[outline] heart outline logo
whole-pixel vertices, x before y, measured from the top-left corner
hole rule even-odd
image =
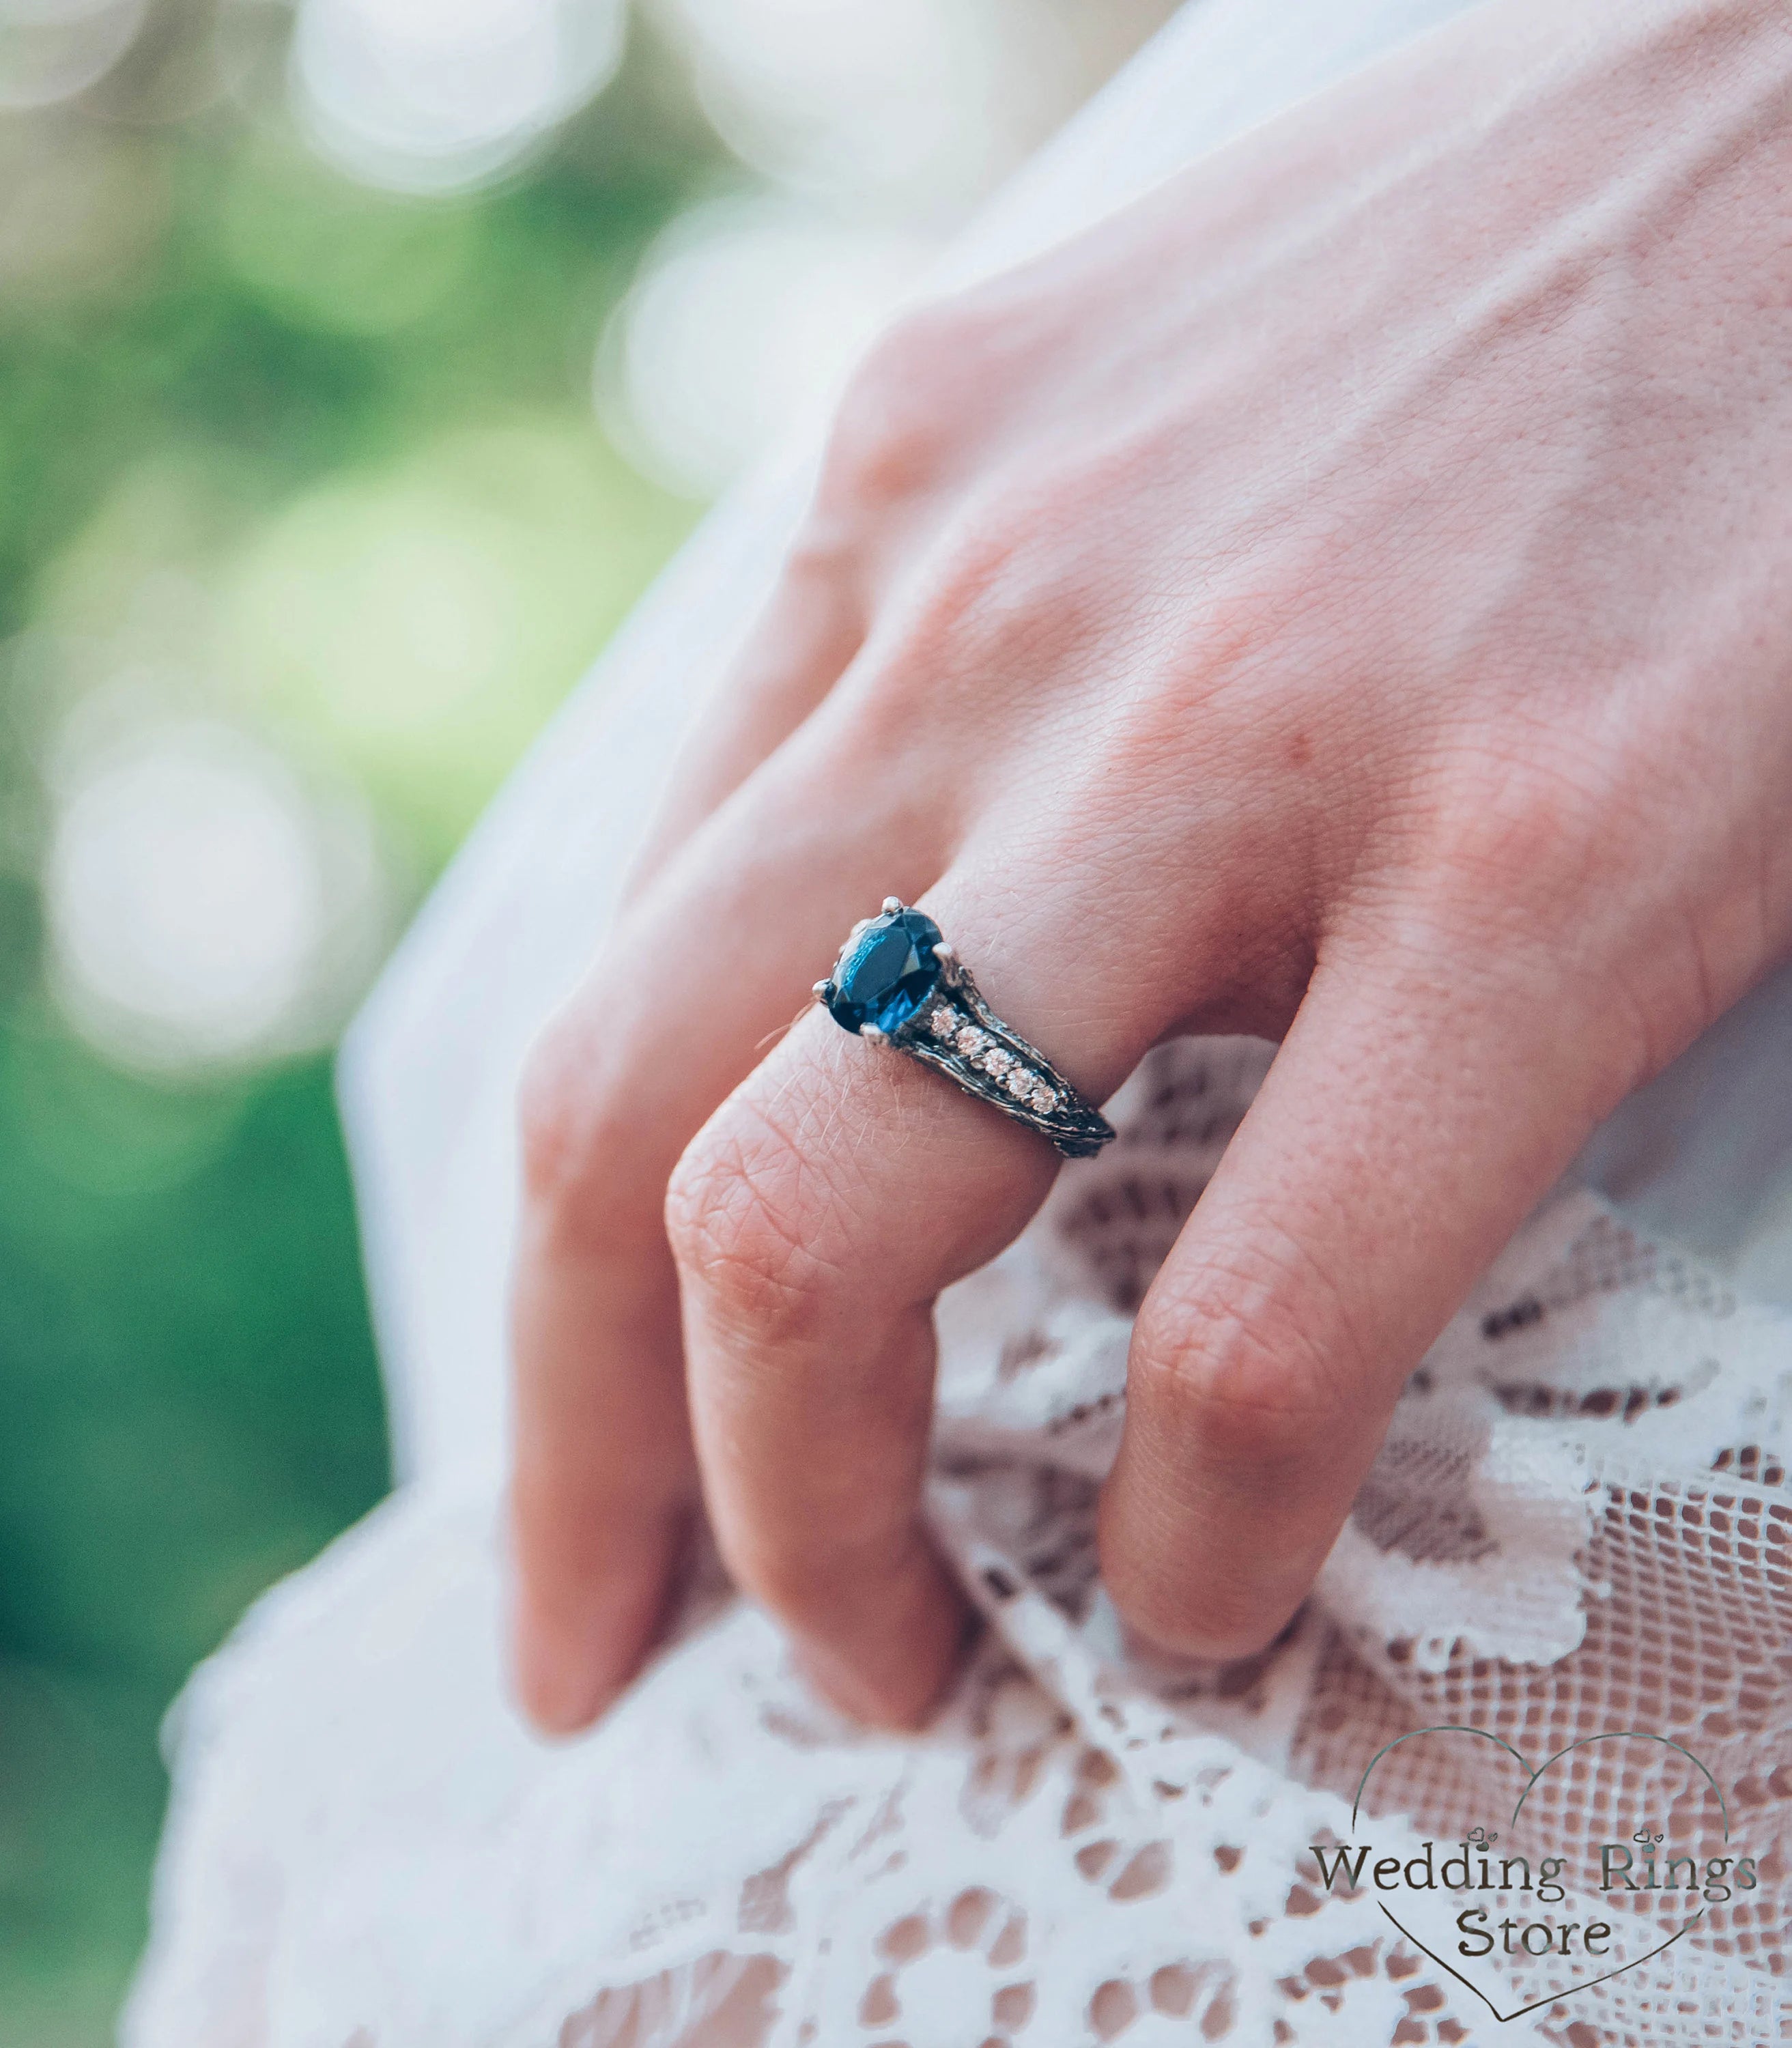
[[[1365,1768],[1352,1807],[1351,1825],[1354,1835],[1367,1782],[1383,1759],[1408,1740],[1437,1734],[1467,1734],[1492,1743],[1511,1757],[1526,1776],[1507,1826],[1515,1828],[1526,1800],[1539,1780],[1562,1759],[1596,1742],[1640,1740],[1660,1744],[1683,1755],[1704,1778],[1716,1799],[1722,1821],[1722,1840],[1727,1846],[1731,1835],[1728,1806],[1718,1783],[1702,1760],[1673,1739],[1638,1729],[1605,1731],[1580,1738],[1549,1756],[1534,1768],[1519,1749],[1491,1732],[1468,1724],[1442,1724],[1407,1732],[1379,1749]],[[1507,2023],[1545,2006],[1557,2003],[1648,1961],[1676,1944],[1705,1916],[1702,1905],[1674,1934],[1648,1951],[1562,1991],[1553,1992],[1507,2012],[1502,2012],[1483,1989],[1409,1930],[1379,1899],[1379,1909],[1401,1935],[1476,1996],[1500,2024]]]

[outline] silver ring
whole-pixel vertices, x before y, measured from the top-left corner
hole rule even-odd
[[[815,985],[814,995],[842,1027],[875,1043],[887,1044],[948,1076],[962,1088],[1044,1135],[1066,1157],[1090,1157],[1116,1136],[1115,1130],[1038,1049],[989,1010],[972,976],[932,919],[890,896],[879,917],[861,921],[850,933],[831,976]]]

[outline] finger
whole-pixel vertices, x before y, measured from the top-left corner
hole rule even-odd
[[[737,1579],[785,1622],[815,1678],[846,1709],[871,1721],[911,1724],[923,1716],[955,1662],[964,1611],[922,1531],[917,1509],[929,1436],[934,1355],[932,1305],[941,1288],[989,1259],[1018,1232],[1050,1187],[1058,1162],[1049,1144],[913,1061],[843,1033],[819,1010],[804,1020],[708,1124],[674,1173],[667,1212],[680,1271],[692,1418],[707,1499],[722,1551]],[[1164,1025],[1140,991],[1088,963],[1103,1001],[1063,991],[1062,929],[1079,928],[1072,906],[1049,919],[985,878],[952,881],[927,899],[998,1012],[1040,1043],[1092,1100],[1107,1093]]]
[[[688,742],[676,766],[670,788],[630,874],[626,895],[635,901],[700,825],[797,729],[836,682],[863,642],[866,624],[866,596],[848,550],[813,523],[791,552],[772,597]]]
[[[1102,1501],[1104,1576],[1122,1612],[1151,1640],[1177,1652],[1230,1657],[1260,1649],[1286,1622],[1306,1592],[1344,1519],[1407,1378],[1473,1283],[1621,1092],[1608,1019],[1574,1014],[1565,990],[1546,1001],[1416,940],[1403,949],[1323,961],[1261,1092],[1143,1304],[1134,1332],[1123,1444]]]
[[[631,1675],[654,1637],[695,1495],[673,1270],[662,1218],[668,1176],[690,1137],[806,1000],[816,968],[890,861],[887,828],[869,813],[848,823],[792,786],[808,787],[800,770],[774,763],[704,827],[621,926],[579,995],[551,1028],[532,1061],[523,1101],[525,1193],[513,1305],[514,1453],[511,1498],[518,1590],[514,1630],[517,1688],[528,1711],[545,1728],[564,1732],[586,1724]]]

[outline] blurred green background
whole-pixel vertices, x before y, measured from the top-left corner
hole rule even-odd
[[[154,761],[159,735],[220,725],[294,771],[320,811],[347,797],[378,857],[346,972],[360,975],[507,765],[682,529],[689,512],[621,462],[595,426],[583,358],[645,243],[716,161],[716,146],[675,94],[630,78],[545,157],[493,192],[427,199],[370,191],[307,152],[282,113],[282,19],[270,12],[237,86],[174,119],[151,118],[175,54],[109,75],[83,102],[5,116],[0,291],[0,630],[8,640],[0,713],[0,2043],[33,2048],[103,2042],[144,1926],[146,1878],[165,1789],[154,1736],[170,1697],[254,1596],[368,1508],[388,1484],[383,1420],[324,1038],[346,991],[338,985],[292,1045],[227,1042],[220,1059],[183,1059],[165,1004],[133,1019],[129,972],[62,1002],[41,890],[72,721],[99,716],[100,762]],[[451,622],[450,634],[495,633],[496,651],[429,647],[464,557],[492,619]]]
[[[147,1876],[165,1792],[156,1730],[180,1682],[257,1595],[372,1505],[389,1483],[383,1419],[328,1048],[406,916],[495,784],[711,495],[801,401],[814,402],[944,230],[1166,10],[1153,0],[676,0],[626,14],[619,0],[0,0],[0,2048],[98,2048],[144,1934]]]

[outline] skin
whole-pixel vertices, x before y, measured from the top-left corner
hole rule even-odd
[[[1058,1163],[1044,1142],[812,1007],[783,1034],[852,923],[894,892],[935,915],[995,1006],[1098,1101],[1166,1035],[1247,1030],[1282,1041],[1269,1080],[1137,1317],[1123,1445],[1102,1500],[1102,1564],[1114,1600],[1145,1639],[1181,1653],[1246,1654],[1285,1625],[1338,1531],[1405,1379],[1487,1263],[1606,1115],[1792,948],[1792,21],[1782,5],[1494,3],[1255,133],[1050,257],[905,320],[845,399],[807,530],[680,780],[601,960],[540,1044],[522,1100],[527,1197],[515,1291],[517,1683],[541,1726],[570,1732],[600,1712],[654,1642],[700,1492],[735,1578],[780,1619],[816,1684],[851,1713],[891,1724],[921,1720],[954,1668],[966,1615],[917,1519],[934,1367],[933,1298],[1012,1239],[1044,1198]]]

